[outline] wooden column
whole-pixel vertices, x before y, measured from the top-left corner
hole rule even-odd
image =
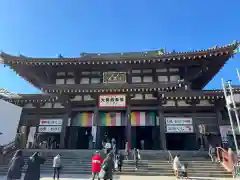
[[[64,105],[66,109],[67,110],[62,119],[63,119],[62,130],[60,134],[60,148],[63,149],[65,148],[65,143],[66,131],[68,124],[68,119],[71,113],[71,104],[70,106],[69,102],[66,102]]]
[[[153,69],[153,82],[155,83],[159,83],[158,78],[157,69]]]
[[[215,143],[219,146],[222,145],[222,140],[221,136],[220,127],[221,126],[223,121],[222,120],[222,115],[219,107],[217,107],[215,111],[216,112],[217,124],[218,128],[217,126],[217,130],[220,135],[220,136],[221,137],[217,136],[217,141],[216,139],[217,142]]]
[[[132,149],[131,144],[132,143],[131,140],[131,106],[128,106],[126,110],[125,119],[126,135],[126,139],[130,148],[131,149]]]
[[[196,107],[190,107],[193,108],[192,115],[192,122],[195,134],[196,134],[196,149],[198,149],[199,145],[199,137],[200,139],[200,143],[201,141],[200,148],[201,149],[203,150],[204,146],[204,137],[201,133],[200,135],[199,128],[199,124],[197,120],[196,113]]]
[[[160,105],[158,109],[158,114],[160,127],[160,131],[161,147],[164,151],[165,150],[167,149],[166,144],[166,131],[165,124],[165,120],[163,112],[163,109]]]
[[[101,142],[101,138],[100,134],[101,135],[100,131],[99,120],[99,110],[97,106],[94,108],[94,114],[93,123],[96,127],[97,128],[96,137],[95,148],[101,148],[102,146]]]
[[[220,132],[220,126],[222,123],[222,116],[220,110],[220,108],[216,108],[215,110],[217,121],[218,128],[218,132]]]
[[[36,133],[35,142],[38,146],[40,142],[39,141],[38,128],[39,128],[40,120],[41,112],[40,103],[35,103],[32,105],[36,107],[36,122],[37,120]]]

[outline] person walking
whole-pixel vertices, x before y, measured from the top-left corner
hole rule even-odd
[[[100,155],[99,151],[96,151],[96,153],[92,158],[92,180],[94,180],[97,175],[98,180],[100,180],[99,175],[99,173],[101,169],[101,165],[103,162],[103,160],[101,156]]]
[[[130,152],[130,150],[129,146],[128,141],[126,141],[125,146],[125,160],[128,160]]]
[[[59,180],[61,167],[62,167],[60,155],[59,153],[58,155],[54,157],[53,162],[53,170],[54,168],[53,179],[55,180],[56,175],[57,173],[57,179]]]
[[[107,150],[107,155],[103,162],[101,170],[99,176],[100,174],[100,178],[104,180],[112,180],[113,178],[114,164],[113,157],[113,153],[109,150]]]
[[[119,151],[117,156],[118,162],[118,169],[120,173],[122,170],[123,162],[124,158],[124,154],[123,156],[122,152]]]
[[[45,160],[44,158],[40,156],[38,152],[35,152],[29,159],[27,163],[27,167],[25,175],[24,180],[40,180],[40,165],[43,164],[44,164]]]
[[[110,144],[109,138],[106,143],[104,148],[105,148],[106,153],[111,151],[112,147],[111,142]]]
[[[173,162],[173,167],[174,173],[177,178],[179,177],[179,170],[181,167],[180,159],[180,155],[178,154],[177,154],[174,159]]]
[[[138,149],[134,148],[133,153],[133,158],[135,162],[135,170],[138,170],[139,166],[140,154]]]
[[[209,155],[211,159],[211,160],[213,163],[216,162],[217,158],[216,148],[214,146],[210,145],[209,145]]]
[[[24,159],[22,155],[22,151],[21,150],[17,150],[15,154],[11,160],[10,162],[10,166],[7,173],[7,180],[14,180],[21,179],[22,174],[21,172],[24,165]]]

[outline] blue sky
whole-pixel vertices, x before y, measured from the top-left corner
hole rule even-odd
[[[224,45],[230,43],[234,40],[240,40],[240,18],[239,14],[240,4],[240,0],[203,0],[199,1],[191,0],[169,0],[165,1],[159,0],[122,0],[120,1],[114,0],[22,0],[0,0],[1,11],[0,16],[0,50],[15,55],[22,54],[26,56],[41,57],[55,57],[60,53],[64,56],[78,56],[82,52],[110,52],[141,51],[157,49],[164,47],[168,50],[187,51],[193,49],[200,49],[207,48],[217,45]],[[38,91],[9,69],[0,65],[0,87],[8,88],[11,91],[21,93],[35,93],[40,91]],[[221,88],[221,82],[219,78],[232,79],[234,83],[239,83],[235,71],[236,67],[240,68],[240,55],[236,55],[234,59],[231,59],[210,83],[206,88]]]

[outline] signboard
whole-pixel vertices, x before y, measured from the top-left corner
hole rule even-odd
[[[62,126],[39,126],[38,128],[38,132],[41,133],[60,133],[62,129]]]
[[[193,126],[191,125],[168,125],[166,128],[167,133],[193,133]]]
[[[62,124],[62,119],[40,119],[40,121],[39,125],[50,126],[61,126]]]
[[[181,118],[177,117],[167,117],[166,119],[165,117],[166,125],[191,125],[192,123],[192,118],[188,117],[190,118],[186,117]]]
[[[124,94],[110,94],[106,95],[100,95],[98,101],[99,99],[99,107],[117,108],[122,107],[126,107],[126,95]]]
[[[103,83],[126,83],[126,72],[104,72],[103,75]]]

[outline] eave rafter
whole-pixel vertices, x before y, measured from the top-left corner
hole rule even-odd
[[[168,92],[175,91],[180,88],[183,88],[185,84],[184,82],[180,82],[178,83],[160,84],[156,83],[150,84],[132,85],[134,84],[124,84],[120,86],[109,86],[107,87],[103,85],[97,86],[88,86],[88,87],[80,85],[64,86],[66,85],[59,86],[53,85],[55,86],[46,86],[42,88],[42,92],[43,91],[47,93],[121,93],[140,92],[152,92],[161,91]]]
[[[196,101],[194,100],[208,100],[208,101],[213,103],[218,101],[220,102],[224,101],[224,95],[222,90],[208,91],[210,90],[203,91],[199,91],[193,92],[195,91],[190,91],[185,94],[185,92],[182,96],[182,91],[180,92],[166,92],[160,91],[159,92],[157,88],[151,90],[159,93],[158,98],[160,101],[173,100]],[[21,96],[21,98],[3,98],[3,100],[18,105],[23,106],[28,103],[46,103],[51,102],[49,103],[59,102],[65,104],[69,104],[70,102],[71,97],[66,94],[62,94],[64,95],[54,96],[38,95],[38,97],[30,96],[27,97]],[[139,93],[143,92],[141,88],[139,91],[125,91],[122,93]],[[240,89],[234,89],[234,93],[236,94],[240,94]],[[95,93],[99,93],[97,90]],[[151,92],[149,91],[144,91],[147,92]]]
[[[11,103],[18,105],[29,103],[38,103],[57,102],[58,100],[58,96],[52,97],[42,95],[41,97],[41,95],[38,97],[32,97],[34,96],[30,97],[32,96],[26,97],[22,96],[21,98],[6,98],[2,100],[4,100]]]
[[[230,58],[234,54],[234,50],[238,47],[239,43],[237,41],[233,43],[225,46],[212,48],[198,51],[184,52],[174,52],[166,53],[159,55],[157,54],[153,55],[149,55],[145,53],[140,54],[132,56],[125,56],[117,55],[113,56],[109,55],[97,55],[93,56],[89,55],[80,57],[72,58],[66,58],[62,57],[54,58],[34,58],[22,56],[12,56],[5,53],[1,53],[1,58],[3,63],[9,65],[30,65],[34,66],[39,65],[60,66],[67,65],[80,65],[78,64],[85,65],[100,65],[123,64],[148,64],[146,63],[152,64],[157,63],[177,61],[186,60],[196,60],[209,58],[219,56],[229,55]]]
[[[186,91],[183,93],[180,92],[178,95],[178,93],[174,93],[174,95],[171,91],[170,93],[164,92],[159,92],[161,99],[172,100],[218,100],[225,99],[224,95],[223,90],[207,90],[205,91],[195,91],[197,92],[191,91]],[[240,94],[240,89],[234,89],[233,93]]]

